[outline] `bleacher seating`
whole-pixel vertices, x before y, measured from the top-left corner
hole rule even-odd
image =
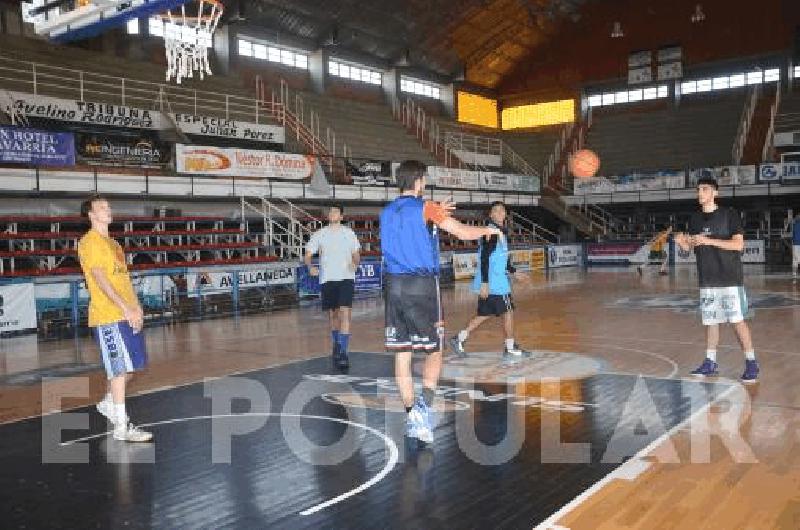
[[[217,217],[191,216],[187,217],[124,217],[112,223],[110,233],[123,247],[129,267],[133,270],[235,264],[260,263],[279,259],[266,246],[264,234],[254,230],[246,232],[241,229],[237,220],[232,227],[232,222]],[[49,217],[45,216],[0,216],[0,246],[0,277],[72,274],[81,272],[77,261],[77,243],[87,229],[85,219],[72,216]]]
[[[498,136],[518,154],[536,169],[541,171],[547,162],[548,158],[553,152],[555,144],[561,134],[562,126],[546,127],[535,131],[517,132],[504,132]]]
[[[627,108],[623,106],[593,109],[593,123],[587,138],[587,146],[597,152],[602,162],[599,174],[605,176],[625,174],[638,171],[651,172],[669,169],[680,170],[689,167],[706,167],[732,164],[731,154],[745,100],[745,90],[733,93],[686,97],[678,108],[652,107]]]
[[[789,92],[781,95],[781,100],[775,122],[775,133],[786,132],[800,131],[800,95],[793,92]]]
[[[389,106],[303,92],[301,96],[307,107],[319,113],[321,127],[321,135],[325,138],[325,126],[331,127],[335,131],[337,144],[345,142],[352,157],[378,160],[401,161],[407,159],[418,159],[430,165],[436,165],[433,155],[419,144],[416,138],[408,133],[400,123],[394,120]]]

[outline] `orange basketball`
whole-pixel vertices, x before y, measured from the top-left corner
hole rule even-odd
[[[600,161],[598,156],[592,151],[588,149],[582,149],[573,154],[570,158],[569,163],[569,167],[572,174],[577,178],[586,178],[593,177],[596,173],[600,166]]]

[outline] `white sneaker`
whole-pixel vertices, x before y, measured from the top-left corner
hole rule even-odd
[[[153,439],[152,433],[143,430],[126,421],[125,423],[120,423],[114,427],[113,436],[115,440],[131,442],[147,442]]]
[[[113,402],[104,399],[97,403],[96,407],[97,411],[107,419],[113,423],[114,421],[114,413]]]

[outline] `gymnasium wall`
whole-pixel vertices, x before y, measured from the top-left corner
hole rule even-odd
[[[619,0],[614,2],[589,2],[584,9],[579,23],[565,22],[551,43],[536,51],[530,59],[521,63],[498,88],[504,99],[513,103],[521,101],[543,101],[576,96],[582,86],[594,82],[627,77],[627,58],[630,51],[653,50],[670,44],[682,45],[685,68],[697,64],[791,49],[795,27],[800,21],[800,0],[776,0],[760,2],[749,0],[705,0],[701,2],[707,19],[697,25],[689,21],[697,0]],[[610,38],[614,21],[621,21],[624,38]]]

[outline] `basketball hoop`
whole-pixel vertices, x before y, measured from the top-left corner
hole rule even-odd
[[[192,7],[188,8],[184,5],[180,7],[180,12],[175,14],[171,10],[160,17],[165,21],[164,38],[167,62],[166,81],[174,80],[180,85],[183,78],[192,78],[197,71],[201,80],[207,75],[212,74],[208,57],[208,51],[213,45],[213,34],[223,13],[224,7],[219,0],[196,0],[197,7],[196,16],[187,16],[187,11],[193,11]]]

